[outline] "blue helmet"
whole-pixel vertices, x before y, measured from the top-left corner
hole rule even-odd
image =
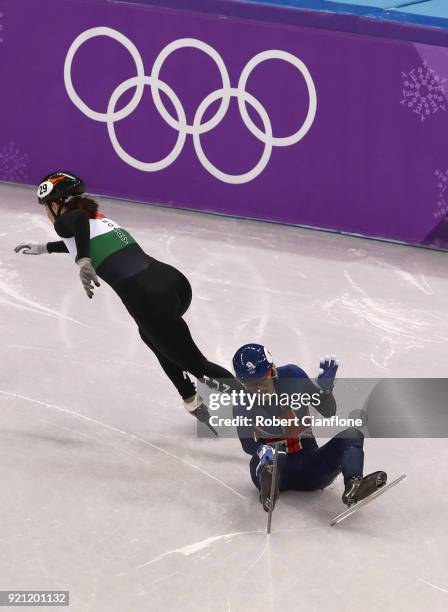
[[[244,345],[237,350],[233,358],[233,366],[237,379],[263,378],[272,368],[273,364],[272,356],[263,345],[252,343]]]

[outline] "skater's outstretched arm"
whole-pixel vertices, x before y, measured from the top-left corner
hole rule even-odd
[[[56,232],[63,238],[74,238],[77,250],[77,254],[75,260],[80,269],[79,275],[82,284],[87,296],[91,299],[94,295],[93,286],[100,286],[96,273],[91,263],[90,254],[90,228],[89,217],[85,211],[80,209],[77,209],[64,213],[57,218],[54,225]]]
[[[339,366],[339,362],[334,355],[327,355],[320,359],[319,371],[317,376],[316,381],[323,393],[331,393],[333,389],[337,371]]]
[[[320,368],[316,382],[310,379],[306,372],[301,368],[294,364],[290,364],[282,368],[282,369],[287,378],[300,380],[299,388],[302,393],[307,393],[312,396],[318,392],[320,399],[318,405],[315,405],[316,410],[326,418],[328,418],[336,414],[337,406],[336,401],[332,393],[334,383],[334,379],[338,365],[336,366],[335,370],[331,372],[334,378],[323,381],[320,377],[322,368]]]
[[[14,248],[15,253],[21,253],[27,255],[35,255],[48,254],[49,252],[47,248],[48,245],[45,243],[40,243],[30,241],[21,243]]]
[[[320,366],[316,382],[319,387],[321,395],[320,405],[316,408],[324,417],[328,418],[335,415],[337,407],[335,399],[332,392],[333,390],[337,371],[339,366],[339,362],[334,355],[328,355],[320,359]]]
[[[38,243],[30,241],[29,242],[21,243],[14,248],[16,253],[22,253],[28,255],[36,255],[52,253],[66,253],[70,252],[63,241],[59,241],[43,243]]]
[[[81,259],[90,257],[90,229],[89,218],[86,212],[78,209],[64,213],[56,219],[54,226],[55,230],[60,237],[65,238],[74,238],[77,250],[76,262]]]
[[[64,242],[65,241],[60,241],[48,242],[46,246],[47,248],[48,253],[69,253],[69,251],[67,247]]]
[[[337,410],[337,404],[335,399],[332,393],[320,397],[321,399],[319,406],[316,406],[316,410],[325,418],[329,418],[335,415]]]

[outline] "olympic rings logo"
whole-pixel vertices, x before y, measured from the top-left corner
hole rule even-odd
[[[214,48],[200,40],[192,38],[179,39],[170,43],[160,52],[155,61],[150,76],[146,76],[141,55],[133,42],[119,31],[106,27],[95,27],[82,32],[71,44],[66,57],[64,67],[64,79],[66,90],[71,101],[84,115],[95,121],[106,123],[109,136],[115,152],[126,164],[145,172],[156,172],[168,167],[175,161],[182,151],[187,135],[191,135],[197,156],[204,169],[217,179],[226,183],[241,184],[252,181],[263,172],[269,162],[273,147],[284,147],[298,143],[309,131],[314,121],[317,107],[316,89],[309,70],[301,60],[292,54],[281,50],[266,50],[252,57],[242,70],[237,87],[232,87],[227,69],[222,58]],[[86,41],[99,36],[107,36],[122,44],[129,52],[134,61],[137,74],[118,85],[111,96],[105,113],[95,111],[86,105],[74,89],[71,76],[72,62],[77,51]],[[274,136],[270,119],[264,107],[253,95],[246,91],[247,81],[254,68],[268,59],[283,60],[296,68],[304,79],[308,90],[309,102],[307,114],[303,123],[294,134],[283,137]],[[220,123],[226,114],[233,96],[237,99],[240,114],[246,128],[265,146],[260,159],[250,171],[240,174],[227,174],[212,164],[204,152],[201,142],[201,135],[212,130]],[[154,105],[165,122],[178,133],[175,145],[167,156],[157,162],[143,162],[131,156],[119,143],[115,129],[115,123],[129,116],[139,105],[146,85],[150,86]],[[222,87],[208,94],[198,106],[192,124],[187,123],[184,107],[173,89],[159,77],[164,61],[175,51],[184,48],[194,48],[203,52],[215,61],[222,80]],[[120,110],[116,110],[117,102],[123,94],[132,88],[136,89],[131,100]],[[206,111],[216,100],[221,100],[219,107],[213,117],[202,123]],[[263,125],[263,131],[252,121],[247,109],[248,104],[256,111]],[[176,117],[172,116],[162,102],[160,91],[165,93],[174,107]]]

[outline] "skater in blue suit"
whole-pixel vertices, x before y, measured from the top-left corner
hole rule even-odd
[[[286,420],[287,425],[276,429],[259,427],[251,424],[238,427],[238,434],[243,450],[251,456],[250,472],[253,483],[260,490],[260,501],[267,512],[271,504],[270,496],[275,442],[280,442],[278,470],[280,475],[272,507],[278,496],[278,491],[290,490],[311,491],[325,488],[342,472],[345,485],[342,501],[349,507],[387,483],[386,472],[378,471],[363,477],[364,454],[363,449],[364,437],[361,431],[351,428],[340,432],[320,448],[307,421],[302,425],[303,416],[308,416],[310,402],[326,418],[336,414],[336,403],[332,392],[339,363],[333,355],[321,359],[319,373],[314,383],[300,367],[292,364],[279,367],[275,366],[269,351],[262,345],[251,343],[238,348],[233,358],[235,374],[248,393],[281,398],[281,406],[272,401],[258,403],[256,409],[259,414],[274,415]],[[233,406],[234,417],[247,416],[247,408],[239,403]],[[297,408],[292,400],[298,395],[314,400]],[[253,414],[250,421],[255,422]]]

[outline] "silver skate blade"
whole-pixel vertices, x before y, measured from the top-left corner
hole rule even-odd
[[[392,487],[396,485],[408,477],[405,473],[391,482],[378,489],[373,493],[364,499],[356,503],[340,514],[335,517],[331,520],[330,525],[331,526],[338,524],[353,514],[362,507],[366,505],[381,495],[387,490]]]
[[[274,508],[275,500],[275,493],[277,481],[278,473],[278,459],[279,449],[280,443],[275,443],[275,447],[273,466],[273,473],[271,483],[270,498],[268,519],[267,528],[267,534],[271,534],[271,529],[272,513]]]

